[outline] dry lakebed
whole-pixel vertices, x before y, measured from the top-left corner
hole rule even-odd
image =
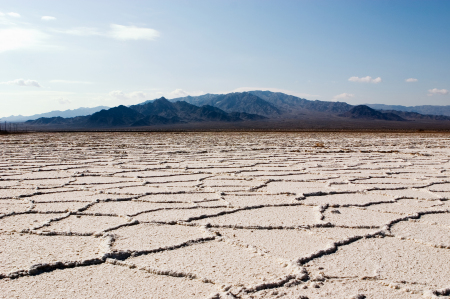
[[[289,298],[303,299],[330,298],[450,298],[450,134],[406,133],[143,133],[33,133],[1,136],[0,185],[0,298],[208,298],[212,299]]]

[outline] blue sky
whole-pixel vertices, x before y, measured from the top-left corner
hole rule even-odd
[[[352,104],[373,103],[408,105],[450,105],[450,1],[342,0],[286,1],[246,0],[132,1],[103,0],[89,1],[23,0],[8,1],[0,0],[0,117],[19,114],[28,115],[55,110],[63,110],[83,107],[129,105],[164,96],[170,98],[208,93],[222,93],[258,89],[284,92],[309,99],[344,101]]]

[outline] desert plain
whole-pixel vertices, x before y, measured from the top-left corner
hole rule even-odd
[[[450,298],[450,138],[450,134],[428,133],[181,133],[128,133],[35,133],[0,136],[0,298],[286,298],[306,299],[327,298]]]

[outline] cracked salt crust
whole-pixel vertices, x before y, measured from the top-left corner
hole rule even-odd
[[[404,199],[394,202],[396,203],[384,204],[380,204],[372,205],[365,208],[369,211],[372,211],[388,213],[394,213],[402,215],[407,215],[412,214],[423,211],[434,211],[443,209],[443,203],[440,201],[420,201],[412,199]]]
[[[60,212],[62,213],[72,211],[70,212],[75,212],[84,207],[87,205],[87,202],[53,202],[49,203],[35,203],[35,204],[32,210],[34,211],[45,212]]]
[[[421,244],[408,240],[403,240],[387,237],[389,238],[379,238],[363,239],[342,247],[333,255],[327,255],[312,261],[305,265],[313,272],[318,273],[322,267],[325,276],[336,277],[372,277],[375,279],[384,280],[401,284],[406,288],[410,288],[416,290],[426,286],[438,289],[450,286],[450,251],[446,249],[437,248]]]
[[[200,182],[196,181],[183,181],[181,182],[165,182],[161,183],[155,182],[149,182],[147,183],[149,186],[154,185],[164,188],[166,188],[169,190],[175,190],[176,188],[180,188],[180,187],[184,189],[187,188],[194,188],[198,186]]]
[[[54,172],[46,171],[40,171],[36,172],[31,172],[19,175],[12,176],[8,177],[8,179],[19,180],[33,180],[54,178],[57,179],[66,178],[70,178],[72,175],[72,173],[65,171],[52,171]]]
[[[30,213],[32,214],[26,213],[28,214],[21,214],[11,215],[6,217],[0,218],[0,231],[1,233],[5,232],[9,232],[13,231],[20,232],[24,230],[28,230],[41,225],[54,218],[63,216],[64,214],[60,213],[56,214],[52,213],[50,214],[42,213],[44,214]]]
[[[214,199],[218,199],[220,197],[214,192],[209,193],[205,192],[194,192],[192,193],[185,193],[163,194],[158,194],[139,197],[139,201],[154,202],[158,202],[162,203],[165,202],[169,203],[174,202],[194,202]]]
[[[296,196],[288,195],[272,195],[258,194],[238,193],[240,194],[226,195],[222,196],[223,200],[231,204],[231,206],[238,207],[252,206],[265,205],[291,204],[297,202]]]
[[[146,224],[136,225],[124,227],[111,231],[114,237],[113,249],[124,251],[128,250],[135,251],[143,251],[154,250],[163,247],[177,245],[192,240],[199,239],[205,237],[205,232],[196,227],[185,226]],[[140,236],[137,238],[133,236]]]
[[[450,184],[436,184],[426,188],[429,190],[433,192],[433,191],[442,192],[449,192],[450,190]]]
[[[339,178],[339,176],[338,175],[328,174],[308,174],[310,173],[294,174],[289,173],[285,174],[281,174],[275,175],[276,174],[271,175],[258,177],[258,178],[266,180],[272,179],[275,180],[283,179],[287,181],[297,181],[301,182],[308,181],[314,181],[318,180],[319,181],[324,180],[328,181],[330,180]],[[291,172],[296,172],[295,170]]]
[[[168,208],[179,208],[192,206],[192,204],[186,203],[175,203],[171,204],[163,203],[154,203],[135,201],[110,201],[106,202],[102,202],[94,204],[83,212],[91,214],[91,213],[125,215],[132,215],[142,213],[148,211],[161,209]]]
[[[420,217],[419,222],[421,222],[433,225],[438,225],[448,227],[450,228],[450,210],[447,210],[447,213],[437,214],[424,215]]]
[[[398,190],[374,190],[367,193],[380,194],[397,197],[401,198],[402,197],[417,199],[426,200],[436,200],[442,198],[436,193],[428,192],[427,190],[415,189],[402,189]]]
[[[92,195],[94,194],[88,191],[83,191],[67,190],[67,192],[57,192],[57,191],[49,193],[45,193],[34,195],[28,198],[36,202],[42,202],[71,201],[75,201],[86,202],[91,201],[87,198]]]
[[[380,227],[384,224],[389,222],[400,217],[396,214],[385,213],[373,211],[367,209],[348,207],[350,208],[341,207],[336,209],[327,209],[324,213],[325,218],[324,219],[325,222],[329,222],[334,225],[338,226],[351,227],[361,228],[368,227]]]
[[[228,211],[231,209],[223,208],[201,208],[191,207],[193,208],[177,209],[168,209],[159,211],[140,214],[134,217],[136,219],[139,221],[148,222],[167,222],[188,221],[202,218],[207,216],[216,215],[222,212]]]
[[[73,178],[63,178],[61,179],[58,178],[54,179],[47,179],[49,180],[43,179],[29,180],[23,181],[21,182],[20,187],[25,188],[32,188],[44,186],[47,188],[63,186],[68,184],[74,180]]]
[[[433,195],[434,194],[441,199],[443,199],[447,201],[450,200],[450,191],[446,192],[448,191],[433,191]],[[449,180],[450,182],[450,179]]]
[[[403,186],[408,185],[406,186],[413,185],[420,185],[424,183],[421,181],[416,181],[412,179],[408,178],[388,177],[384,178],[371,178],[353,181],[354,184],[361,184],[376,185],[377,187],[382,186],[385,184],[389,186],[386,187],[390,187],[389,185],[401,185]]]
[[[331,206],[342,206],[355,205],[355,206],[381,202],[391,202],[396,198],[387,196],[372,194],[354,193],[335,194],[323,196],[314,196],[308,197],[301,202],[310,205],[322,205],[327,204]]]
[[[96,185],[98,184],[107,186],[113,184],[117,184],[121,183],[124,184],[128,184],[134,182],[133,180],[129,180],[121,178],[112,177],[94,176],[83,176],[81,177],[76,177],[74,181],[70,184],[73,185]]]
[[[99,238],[86,237],[50,236],[45,236],[29,234],[11,233],[13,234],[0,234],[0,273],[5,274],[21,270],[27,270],[32,266],[36,264],[47,263],[52,263],[63,260],[66,261],[73,261],[82,260],[99,257],[100,251],[100,245],[103,240]]]
[[[29,189],[9,188],[7,189],[0,189],[0,200],[3,199],[11,199],[19,197],[28,196],[35,193],[35,191]]]
[[[169,193],[186,191],[186,188],[180,187],[161,186],[157,185],[150,185],[142,186],[142,182],[139,186],[129,186],[131,187],[126,186],[118,188],[112,188],[107,190],[109,193],[125,195],[135,195],[157,193]]]
[[[449,190],[450,138],[442,134],[415,134],[407,136],[396,134],[326,133],[183,133],[177,134],[119,133],[55,134],[2,135],[3,146],[0,150],[0,226],[0,258],[5,260],[0,266],[10,268],[0,271],[0,298],[96,297],[171,298],[374,298],[447,298],[450,292],[448,277],[450,214]],[[327,144],[325,148],[314,147],[318,141]]]
[[[38,276],[30,276],[8,281],[9,280],[0,280],[0,298],[71,298],[75,299],[82,298],[110,298],[114,299],[129,298],[152,298],[156,299],[179,298],[205,298],[216,291],[215,285],[202,283],[198,281],[181,278],[155,275],[138,270],[107,264],[93,266],[82,267],[60,270],[42,274]]]
[[[295,227],[318,224],[316,212],[312,207],[300,206],[286,206],[281,209],[278,207],[272,207],[266,207],[251,209],[245,209],[218,217],[209,218],[193,221],[197,223],[208,223],[212,225],[224,226],[261,227]]]
[[[392,234],[397,237],[415,241],[421,243],[428,245],[437,247],[450,249],[450,226],[446,227],[438,225],[430,225],[425,223],[412,221],[406,221],[404,222],[400,222],[394,225],[391,229]],[[433,216],[437,216],[434,213]]]
[[[338,234],[333,238],[334,233],[324,234],[317,233],[313,230],[278,230],[242,229],[232,229],[223,228],[219,229],[213,229],[232,241],[236,241],[241,242],[243,246],[249,245],[268,253],[272,256],[276,256],[293,261],[301,257],[309,255],[317,251],[328,247],[328,244],[332,241],[338,240],[340,238],[345,238],[342,234]],[[353,235],[358,234],[358,232],[354,232],[350,234]]]
[[[3,214],[8,214],[14,212],[18,213],[27,211],[31,208],[31,204],[27,201],[23,200],[0,200],[0,215]]]
[[[327,298],[340,299],[357,299],[361,298],[380,299],[419,299],[423,298],[422,295],[409,293],[388,286],[384,286],[378,282],[367,280],[338,278],[336,279],[328,280],[325,282],[307,283],[303,283],[293,287],[288,288],[284,287],[273,290],[265,290],[241,297],[244,299],[260,299],[267,298],[271,299],[280,298],[289,298],[301,299],[305,298],[312,299],[323,299]]]
[[[158,253],[140,256],[128,259],[129,262],[137,265],[164,270],[172,269],[178,272],[188,273],[192,273],[200,277],[210,279],[217,284],[222,284],[242,286],[250,286],[277,279],[287,275],[292,274],[294,270],[282,264],[274,258],[261,256],[244,249],[222,242],[213,241],[194,245],[174,250]]]
[[[79,215],[72,215],[64,219],[57,221],[51,222],[49,226],[46,226],[40,229],[43,232],[71,233],[80,234],[92,234],[103,231],[109,228],[113,228],[117,226],[122,225],[129,223],[126,218],[119,217],[101,216]]]
[[[266,192],[275,194],[284,193],[288,192],[300,195],[304,193],[327,192],[332,190],[329,187],[326,182],[318,181],[320,182],[275,182],[269,183],[265,189]]]

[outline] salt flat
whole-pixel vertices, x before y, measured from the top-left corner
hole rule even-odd
[[[450,298],[450,134],[324,133],[36,133],[32,134],[1,136],[0,187],[0,298],[289,298]]]

